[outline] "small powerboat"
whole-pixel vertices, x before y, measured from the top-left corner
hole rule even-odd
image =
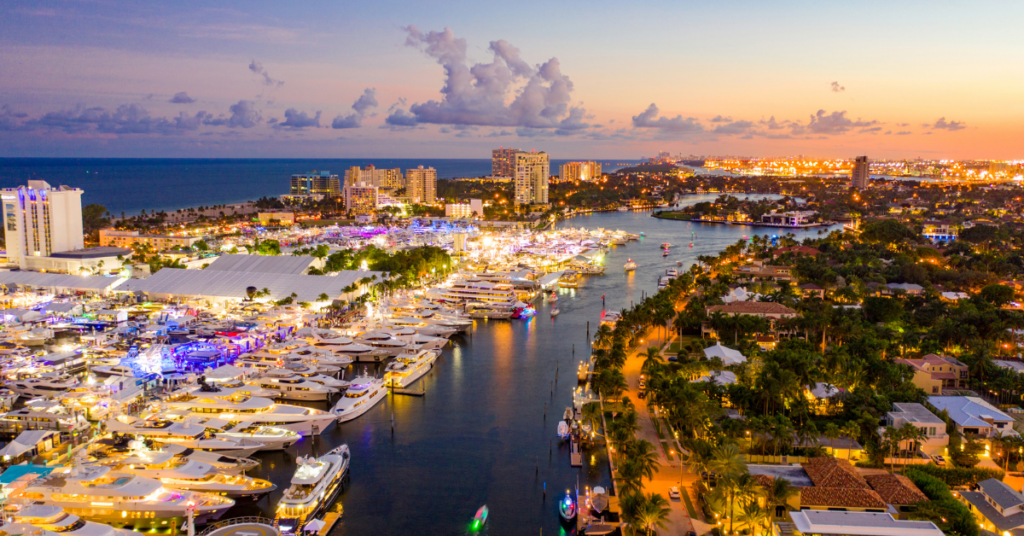
[[[570,490],[567,490],[565,497],[559,502],[559,513],[563,522],[570,523],[576,518],[577,512],[577,507],[575,499],[573,498]]]
[[[472,526],[472,530],[476,531],[482,529],[486,523],[488,516],[489,511],[487,506],[485,505],[478,509],[473,519]]]
[[[669,250],[667,249],[663,251],[663,257],[667,257],[669,254]]]
[[[553,292],[549,295],[549,301],[551,302],[555,302],[559,300],[557,293]]]
[[[627,259],[627,263],[625,263],[624,268],[626,272],[630,272],[635,270],[637,267],[636,263],[630,258],[631,259]]]
[[[564,440],[568,438],[570,434],[570,428],[569,424],[565,421],[560,421],[557,428],[557,434],[560,439]]]
[[[555,317],[559,315],[560,314],[560,310],[556,307],[550,310],[550,313],[551,317]]]

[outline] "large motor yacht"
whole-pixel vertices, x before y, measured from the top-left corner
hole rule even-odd
[[[263,479],[257,479],[242,475],[229,475],[219,473],[212,465],[192,460],[182,460],[170,452],[151,451],[146,449],[133,451],[122,457],[97,459],[98,463],[118,471],[157,479],[162,482],[165,488],[210,493],[228,497],[235,500],[250,499],[258,499],[276,489],[275,485]]]
[[[384,380],[370,377],[358,377],[353,379],[344,395],[339,399],[331,411],[340,423],[355,419],[386,398],[387,390],[384,386]]]
[[[327,401],[332,394],[337,393],[337,389],[327,387],[321,384],[293,375],[283,377],[279,374],[273,375],[268,373],[262,377],[248,381],[249,385],[255,386],[275,392],[274,397],[288,400]]]
[[[448,338],[431,336],[419,333],[409,328],[383,328],[378,330],[379,332],[389,334],[395,339],[413,347],[428,350],[439,350],[449,343]]]
[[[156,417],[151,417],[143,420],[126,415],[120,415],[116,418],[106,421],[107,431],[113,433],[134,435],[161,443],[169,443],[196,450],[201,450],[229,456],[245,457],[249,456],[265,447],[263,443],[244,438],[225,438],[215,437],[205,426],[184,422],[177,422]]]
[[[387,365],[384,377],[385,386],[400,388],[408,387],[432,369],[433,365],[439,354],[438,350],[420,350],[404,353],[396,357],[394,361]]]
[[[10,534],[31,534],[41,536],[138,536],[138,533],[128,530],[115,528],[108,525],[83,520],[78,516],[69,513],[59,506],[31,505],[23,508],[14,513],[11,521],[2,527],[3,532]]]
[[[6,387],[16,392],[25,397],[29,398],[51,396],[64,392],[79,385],[79,381],[71,376],[41,376],[27,378],[10,382],[6,382]]]
[[[279,404],[268,398],[254,397],[245,394],[237,393],[224,396],[215,390],[198,391],[167,403],[168,408],[196,417],[215,417],[230,421],[236,421],[250,425],[272,426],[293,431],[303,436],[313,434],[315,429],[317,434],[323,433],[334,421],[332,414],[318,409]]]
[[[10,501],[31,501],[37,505],[55,506],[71,510],[84,519],[119,527],[152,528],[168,528],[181,526],[190,504],[194,507],[194,524],[202,524],[219,518],[235,504],[235,500],[211,494],[167,489],[156,479],[116,472],[105,466],[75,466],[62,469],[28,483],[25,487],[12,493]]]
[[[258,466],[260,461],[250,458],[228,456],[212,452],[197,450],[173,443],[158,443],[150,441],[145,443],[145,448],[153,452],[167,452],[183,462],[191,460],[208,464],[212,466],[218,471],[225,474],[242,474]],[[96,459],[103,458],[122,458],[128,456],[135,450],[129,446],[132,440],[127,436],[116,435],[111,438],[99,439],[90,443],[90,450],[89,455]]]
[[[284,428],[227,420],[211,417],[198,417],[194,416],[188,417],[190,424],[205,426],[216,438],[239,439],[246,439],[264,444],[260,451],[284,450],[301,439],[301,435],[296,432]],[[178,411],[179,416],[183,413]]]
[[[350,452],[347,445],[341,445],[320,458],[299,458],[297,470],[291,481],[291,485],[284,493],[278,504],[277,514],[282,532],[298,532],[306,521],[315,517],[335,500],[342,488],[350,463]]]

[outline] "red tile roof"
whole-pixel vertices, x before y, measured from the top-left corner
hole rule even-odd
[[[809,506],[860,508],[886,508],[886,502],[874,491],[869,489],[849,488],[810,487],[800,489],[800,507]]]
[[[906,477],[901,475],[885,474],[875,474],[864,477],[870,486],[888,503],[896,505],[908,505],[927,500],[927,497],[917,488],[915,484]]]
[[[847,460],[843,460],[828,456],[811,458],[802,465],[816,487],[839,488],[850,488],[871,489],[865,480]]]

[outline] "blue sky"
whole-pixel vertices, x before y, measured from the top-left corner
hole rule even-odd
[[[0,15],[0,156],[361,157],[484,157],[497,145],[549,150],[556,158],[631,158],[664,150],[689,154],[838,157],[862,154],[898,157],[1019,158],[1024,137],[1024,40],[1013,24],[1024,16],[1024,3],[1016,2],[480,2],[129,2],[97,1],[6,2]]]

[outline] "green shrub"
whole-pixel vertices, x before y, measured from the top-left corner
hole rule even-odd
[[[932,521],[946,534],[954,533],[963,536],[979,536],[979,531],[977,521],[966,505],[958,501],[951,493],[949,487],[939,478],[921,471],[922,467],[917,467],[906,470],[905,475],[930,499],[917,504],[918,510],[909,516],[915,519],[926,519]]]
[[[980,467],[967,468],[963,467],[941,467],[930,464],[916,466],[912,469],[921,471],[942,481],[950,488],[962,486],[971,486],[985,480],[995,478],[993,479],[1002,480],[1004,476],[1004,472],[1000,470]]]

